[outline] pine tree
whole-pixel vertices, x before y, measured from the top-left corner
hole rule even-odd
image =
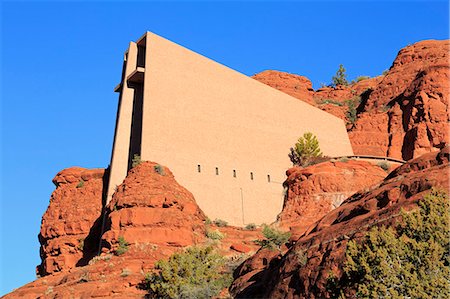
[[[294,148],[291,148],[291,152],[289,156],[291,160],[294,165],[299,165],[304,166],[308,165],[311,158],[317,157],[321,157],[322,155],[317,137],[310,132],[306,132],[308,133],[304,133],[303,137],[300,137]]]
[[[332,86],[344,85],[347,86],[348,84],[348,82],[346,78],[347,77],[345,68],[344,67],[342,64],[340,64],[335,76],[332,77]]]

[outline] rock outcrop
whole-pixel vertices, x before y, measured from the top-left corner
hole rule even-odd
[[[88,170],[80,168],[70,168],[62,171],[53,179],[57,187],[52,196],[49,208],[44,216],[40,238],[42,243],[43,261],[39,268],[43,276],[5,296],[7,298],[142,298],[148,293],[142,287],[146,273],[152,271],[156,261],[167,258],[175,252],[196,244],[203,246],[213,242],[206,237],[206,230],[218,231],[223,235],[223,239],[214,243],[220,253],[228,258],[232,264],[241,263],[243,258],[257,251],[258,247],[253,240],[262,238],[260,229],[248,230],[228,226],[220,227],[213,224],[206,224],[206,219],[190,192],[178,184],[168,168],[152,162],[144,162],[131,169],[123,183],[119,185],[111,201],[105,208],[103,232],[100,236],[103,221],[101,215],[104,170]],[[101,254],[97,256],[99,243],[101,243]],[[122,237],[122,246],[118,239]]]
[[[123,183],[117,187],[112,199],[107,208],[106,224],[102,238],[104,251],[116,250],[119,237],[123,237],[132,247],[145,245],[157,248],[159,252],[168,256],[178,249],[202,242],[205,238],[205,216],[196,203],[192,194],[176,182],[172,173],[168,168],[152,162],[143,162],[130,170]],[[156,261],[146,260],[151,263]]]
[[[269,85],[345,120],[348,124],[349,137],[355,154],[365,155],[386,156],[406,160],[417,157],[428,152],[437,151],[445,146],[448,140],[449,104],[450,71],[449,58],[449,40],[425,40],[401,49],[386,75],[363,80],[348,86],[326,87],[313,91],[311,87],[311,82],[305,77],[274,71],[267,71],[254,75],[254,79]]]
[[[283,183],[287,189],[283,209],[278,218],[279,224],[283,227],[289,227],[294,237],[299,237],[308,227],[327,213],[336,208],[348,197],[358,191],[369,187],[383,180],[387,175],[386,171],[379,166],[366,161],[348,160],[340,161],[329,161],[314,165],[305,168],[299,167],[293,167],[287,171],[288,179]]]
[[[449,40],[439,41],[430,40],[416,43],[401,50],[387,74],[384,78],[370,94],[353,129],[349,133],[355,154],[385,155],[391,157],[407,160],[414,158],[431,151],[436,151],[443,147],[448,141],[449,101],[450,74],[449,57]]]
[[[374,225],[392,225],[399,218],[401,208],[410,209],[415,208],[419,200],[434,187],[449,189],[449,148],[445,148],[439,152],[428,153],[400,167],[391,173],[385,180],[365,191],[360,191],[344,201],[342,205],[327,214],[308,229],[295,243],[286,254],[261,268],[251,276],[243,275],[237,277],[231,288],[236,298],[328,298],[327,279],[332,275],[338,279],[342,276],[342,266],[344,262],[346,245],[349,240],[356,240],[360,238]],[[263,290],[254,288],[255,284],[267,286]],[[251,277],[258,277],[257,281]]]
[[[38,274],[42,276],[59,271],[66,270],[74,267],[78,264],[83,264],[87,258],[95,254],[95,249],[98,248],[98,239],[87,238],[90,233],[94,233],[94,224],[99,223],[99,217],[101,216],[104,169],[96,169],[90,170],[78,167],[73,167],[64,170],[58,173],[52,181],[56,185],[56,189],[51,195],[49,207],[43,216],[39,238],[41,245],[40,251],[42,262],[37,268]]]

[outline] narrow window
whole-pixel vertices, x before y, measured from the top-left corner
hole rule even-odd
[[[268,182],[272,181],[271,180],[270,175],[267,175]]]
[[[233,177],[236,178],[236,170],[233,170]]]
[[[197,165],[197,169],[200,174],[201,171],[201,166],[199,165]]]
[[[252,181],[254,179],[253,172],[250,172],[250,177]]]
[[[215,168],[216,174],[217,175],[219,175],[219,171],[218,167]]]

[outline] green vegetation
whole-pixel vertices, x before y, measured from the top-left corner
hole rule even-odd
[[[81,239],[78,239],[79,244],[78,244],[77,248],[81,251],[83,251],[84,247],[84,240],[86,239],[82,238],[79,238]]]
[[[256,230],[256,226],[257,228],[256,224],[252,223],[249,223],[251,224],[248,224],[245,226],[245,230]]]
[[[358,82],[368,79],[370,79],[370,76],[359,76],[356,78],[356,82]]]
[[[137,154],[134,154],[132,161],[132,168],[136,167],[137,166],[142,163],[141,156]]]
[[[306,132],[308,133],[304,133],[303,137],[300,137],[295,145],[295,147],[290,149],[289,157],[293,164],[296,165],[307,166],[312,158],[317,157],[322,157],[322,153],[320,149],[319,143],[316,136],[310,132]]]
[[[261,240],[255,240],[254,242],[264,248],[269,248],[267,249],[273,250],[280,249],[280,247],[288,241],[292,233],[288,232],[283,232],[269,226],[265,225],[262,232],[265,239]]]
[[[332,86],[344,85],[347,86],[348,84],[348,82],[346,78],[347,77],[345,68],[344,67],[341,63],[339,66],[339,68],[336,73],[335,76],[332,77]]]
[[[154,168],[155,172],[163,176],[165,175],[164,167],[159,164],[155,165]]]
[[[77,185],[76,188],[80,188],[84,187],[84,184],[85,182],[82,178]]]
[[[158,261],[155,266],[157,272],[147,274],[145,281],[146,286],[150,293],[150,298],[211,298],[219,294],[222,289],[228,287],[232,281],[232,276],[230,272],[225,271],[225,259],[214,251],[212,247],[198,248],[200,247],[190,247],[185,252],[173,254],[167,261],[163,260]]]
[[[220,219],[216,219],[212,222],[217,226],[220,227],[224,227],[228,226],[228,222],[224,220]]]
[[[209,239],[214,240],[220,240],[224,238],[224,234],[217,230],[211,230],[207,229],[206,231],[206,235]]]
[[[378,166],[383,169],[383,170],[388,171],[390,167],[390,164],[388,162],[384,161],[377,163]]]
[[[209,225],[213,223],[212,222],[207,216],[205,220],[205,225]]]
[[[302,267],[306,265],[308,261],[307,252],[304,250],[300,248],[296,248],[293,252],[294,252],[296,258],[299,265]]]
[[[334,289],[350,288],[355,290],[357,298],[450,298],[450,286],[448,278],[450,277],[450,241],[449,230],[450,204],[447,192],[434,189],[418,202],[419,208],[409,212],[402,211],[401,215],[403,220],[395,228],[376,227],[369,231],[361,242],[350,241],[347,246],[346,255],[346,262],[344,267],[345,277]]]
[[[115,251],[116,256],[117,255],[121,255],[127,252],[129,248],[128,249],[129,244],[124,238],[123,236],[119,236],[118,238],[118,242],[119,246],[118,247]]]
[[[120,275],[122,277],[126,277],[130,275],[131,273],[132,275],[132,271],[130,269],[126,268],[122,269],[122,271]]]
[[[316,100],[316,103],[320,105],[323,104],[332,104],[336,106],[341,106],[345,105],[341,102],[331,99],[319,99],[321,100]]]

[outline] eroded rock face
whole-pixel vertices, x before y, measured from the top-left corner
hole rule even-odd
[[[119,236],[123,237],[126,241],[132,244],[146,243],[161,247],[170,247],[175,248],[184,247],[198,243],[204,240],[205,232],[204,224],[205,216],[196,203],[192,194],[176,182],[172,173],[169,169],[153,162],[142,162],[141,164],[131,169],[123,183],[119,185],[112,199],[107,208],[108,212],[105,231],[102,237],[105,246],[110,249],[116,244]]]
[[[448,140],[449,104],[450,71],[449,60],[449,40],[426,40],[406,47],[400,50],[387,75],[363,80],[348,86],[324,87],[315,91],[311,90],[310,81],[305,77],[273,71],[265,71],[252,77],[257,80],[317,107],[342,119],[346,122],[350,140],[355,154],[364,155],[386,156],[406,160],[417,157],[428,152],[437,151],[445,146]],[[349,100],[353,100],[356,104],[356,121],[348,118],[349,106],[345,103]]]
[[[311,81],[306,77],[288,73],[270,70],[267,70],[252,76],[252,78],[292,96],[302,100],[314,106],[314,100],[313,98],[314,92]]]
[[[448,92],[450,75],[449,60],[449,40],[441,41],[430,40],[416,43],[401,50],[387,74],[384,78],[371,93],[363,110],[354,128],[348,133],[355,153],[362,154],[384,155],[407,160],[417,157],[425,153],[442,149],[448,140],[448,128],[449,114],[448,110],[449,98]]]
[[[288,179],[283,183],[287,190],[282,212],[278,215],[278,222],[282,227],[291,228],[294,237],[299,237],[308,227],[327,213],[336,208],[348,197],[358,191],[369,187],[385,178],[388,174],[381,167],[365,161],[349,160],[345,161],[329,161],[314,165],[305,168],[299,167],[293,167],[287,171]]]
[[[77,167],[73,167],[64,170],[58,173],[52,181],[56,185],[56,189],[51,195],[49,207],[43,216],[39,238],[41,245],[40,249],[42,262],[37,268],[38,274],[44,275],[73,268],[78,264],[82,264],[84,259],[91,255],[95,248],[98,248],[98,238],[97,243],[91,239],[86,239],[93,229],[94,225],[101,215],[104,169],[88,169]]]
[[[433,186],[449,190],[449,149],[445,148],[439,152],[428,153],[400,167],[394,171],[381,183],[373,186],[364,192],[359,192],[345,200],[341,206],[330,212],[308,229],[279,261],[264,269],[262,274],[252,273],[261,280],[255,281],[243,275],[238,276],[232,286],[233,294],[238,298],[330,298],[327,289],[327,281],[331,274],[338,279],[342,276],[342,266],[345,260],[346,243],[350,240],[356,240],[362,237],[373,225],[392,225],[399,217],[401,208],[410,209],[417,207],[417,203]],[[264,291],[252,292],[252,286],[257,283],[267,286]]]

